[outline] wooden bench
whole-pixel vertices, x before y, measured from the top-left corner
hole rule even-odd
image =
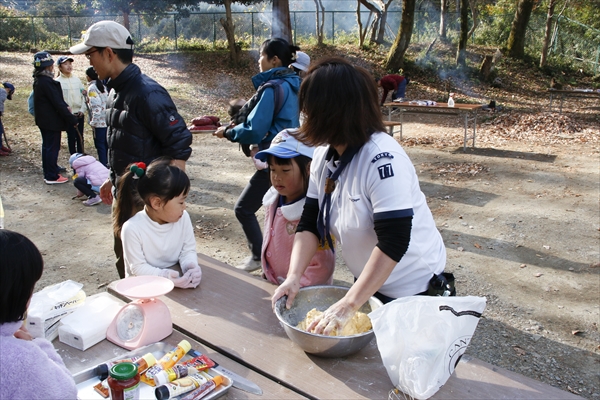
[[[383,122],[384,126],[388,129],[388,134],[393,137],[393,135],[394,127],[399,126],[402,128],[402,123],[398,121],[396,121],[384,120]],[[402,140],[402,129],[400,129],[400,140]]]

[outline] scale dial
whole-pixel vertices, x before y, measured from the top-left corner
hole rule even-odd
[[[130,341],[137,337],[144,328],[144,322],[145,322],[143,313],[139,306],[131,304],[123,308],[117,317],[116,322],[117,333],[120,339],[124,341]]]

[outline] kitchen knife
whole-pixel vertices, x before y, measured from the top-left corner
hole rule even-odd
[[[256,384],[248,379],[241,376],[221,366],[216,362],[212,360],[216,365],[210,369],[212,369],[218,372],[222,375],[226,376],[233,381],[233,386],[244,391],[258,395],[262,395],[262,391],[260,387]],[[195,357],[199,357],[197,356],[203,355],[197,351],[192,349],[187,353]]]

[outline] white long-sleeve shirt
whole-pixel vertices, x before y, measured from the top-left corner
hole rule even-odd
[[[151,275],[161,275],[163,270],[178,263],[183,268],[190,265],[198,266],[196,248],[196,243],[189,214],[185,210],[178,222],[161,224],[151,220],[144,209],[125,222],[122,228],[121,235],[125,265],[126,276]]]
[[[85,113],[86,109],[85,99],[82,93],[82,91],[86,89],[80,79],[72,75],[71,77],[67,77],[61,73],[56,79],[61,85],[64,100],[69,106],[73,114],[80,112]]]

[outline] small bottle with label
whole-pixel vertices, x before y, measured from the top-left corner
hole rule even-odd
[[[447,105],[449,106],[447,107],[454,107],[455,105],[454,98],[453,100],[454,93],[449,93],[449,97]]]

